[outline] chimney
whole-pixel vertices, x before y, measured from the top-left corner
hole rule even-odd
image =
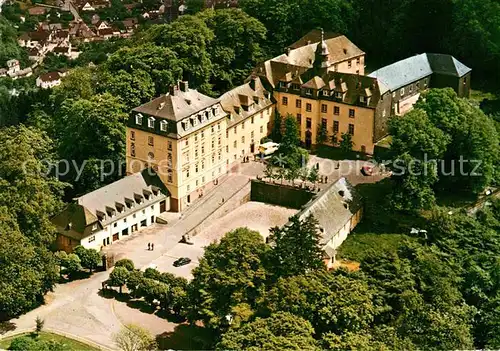
[[[256,82],[257,78],[256,76],[252,76],[250,81],[249,84],[250,88],[255,91],[256,89]]]
[[[311,44],[311,40],[307,40],[307,45],[310,45]]]
[[[187,92],[188,90],[188,81],[181,81],[180,83],[179,81],[179,86],[181,91],[183,92]]]
[[[289,48],[288,46],[286,49],[286,55],[288,56],[290,54],[291,50],[290,46]]]
[[[169,91],[170,95],[175,96],[177,93],[178,89],[178,85],[176,84],[169,86]]]

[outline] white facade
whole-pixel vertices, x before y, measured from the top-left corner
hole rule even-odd
[[[111,222],[101,230],[98,231],[87,237],[81,239],[81,245],[87,248],[92,248],[100,251],[105,246],[110,245],[117,241],[130,236],[137,231],[150,226],[155,223],[157,216],[160,215],[160,202],[165,199],[162,196],[158,201],[150,204],[146,207],[128,215],[124,217],[116,217],[117,219]]]

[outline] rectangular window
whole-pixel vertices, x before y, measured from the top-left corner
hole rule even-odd
[[[234,148],[237,148],[237,141],[235,140],[233,144]]]
[[[288,98],[287,97],[283,97],[282,100],[282,105],[288,105]]]
[[[301,108],[301,101],[302,100],[298,99],[296,101],[296,108]]]
[[[322,128],[327,129],[327,119],[323,118],[322,119],[321,123],[322,127]]]
[[[353,109],[349,109],[349,116],[350,118],[354,118],[355,116],[355,110]]]
[[[301,114],[297,114],[297,123],[300,127],[301,126],[301,122],[302,118],[301,119]]]
[[[241,125],[242,130],[246,129],[245,128],[245,121],[243,121]]]
[[[251,124],[254,124],[254,118],[252,115],[251,120]]]
[[[234,129],[234,134],[237,134],[237,126],[235,126]]]
[[[312,89],[306,89],[306,95],[312,95]]]
[[[149,118],[148,119],[148,127],[150,128],[154,128],[154,119],[155,118],[151,117]]]
[[[262,135],[263,131],[263,126],[260,126],[260,132]]]
[[[333,124],[333,131],[334,133],[338,133],[339,131],[339,121],[334,121]]]
[[[168,123],[165,121],[161,121],[160,124],[160,130],[164,132],[168,131],[167,130]]]
[[[334,115],[340,115],[340,108],[338,106],[334,106]]]
[[[138,125],[142,125],[142,116],[141,114],[137,114],[135,117],[136,121],[137,126]]]
[[[215,132],[215,127],[213,124],[211,127],[211,133],[214,134]]]
[[[170,141],[167,142],[167,147],[170,152],[172,149],[172,142]]]
[[[168,170],[168,177],[167,179],[169,183],[172,183],[173,181],[173,174],[172,170]]]
[[[348,68],[351,68],[352,66],[352,62],[350,59],[348,62]]]
[[[130,134],[130,138],[131,140],[135,140],[135,131],[131,131]]]
[[[135,154],[135,144],[133,143],[131,143],[131,156],[133,156],[134,158]]]
[[[88,242],[90,243],[94,241],[95,241],[95,236],[91,236],[90,238],[89,236]]]
[[[327,113],[327,106],[326,104],[322,104],[321,107],[321,112],[323,113]]]
[[[242,140],[241,138],[243,144],[244,142],[245,144],[245,136],[242,136]]]
[[[360,63],[360,59],[359,56],[356,60],[357,65],[361,64]]]
[[[310,103],[306,103],[306,110],[307,112],[311,112],[312,110],[312,105]]]
[[[254,136],[254,131],[251,131],[251,137],[253,140]]]
[[[205,152],[205,149],[204,145],[202,145],[201,150],[202,156]]]
[[[349,134],[354,135],[354,124],[349,124],[348,128],[348,132]]]
[[[148,145],[153,146],[154,144],[154,137],[152,136],[148,136]]]
[[[406,89],[402,88],[400,90],[400,95],[403,96],[404,96],[405,92],[405,90]]]
[[[307,129],[311,129],[312,125],[312,121],[311,118],[307,118],[306,121],[306,127]]]

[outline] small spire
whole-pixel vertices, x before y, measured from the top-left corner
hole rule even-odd
[[[322,27],[321,29],[321,40],[323,43],[324,39],[324,31]]]

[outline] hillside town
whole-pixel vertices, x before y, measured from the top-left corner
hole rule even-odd
[[[0,14],[0,30],[5,29],[0,56],[0,137],[0,225],[0,349],[37,351],[94,350],[393,350],[493,349],[500,347],[498,317],[500,279],[496,275],[500,250],[500,137],[500,104],[490,66],[459,46],[444,42],[434,46],[423,40],[409,49],[402,40],[391,56],[375,50],[369,32],[355,27],[368,20],[363,12],[353,13],[353,3],[368,8],[367,0],[355,0],[348,6],[336,0],[282,3],[274,0],[160,0],[103,0],[20,2],[6,1]],[[386,41],[422,28],[420,21],[400,24],[401,34],[383,33]],[[414,16],[428,17],[409,5],[400,9],[409,21]],[[450,40],[465,44],[449,30]],[[393,17],[377,12],[386,21]]]

